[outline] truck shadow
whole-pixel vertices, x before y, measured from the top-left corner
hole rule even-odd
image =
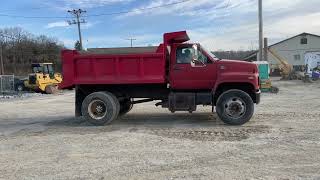
[[[118,119],[109,125],[105,126],[94,126],[85,121],[83,118],[74,118],[52,121],[46,126],[51,126],[55,132],[65,132],[79,134],[83,135],[88,134],[95,134],[122,131],[120,132],[146,134],[159,136],[167,138],[182,139],[186,139],[200,141],[240,141],[249,138],[250,136],[264,133],[266,134],[270,132],[270,127],[266,126],[249,124],[244,126],[230,126],[226,125],[213,115],[210,113],[200,113],[194,114],[182,113],[176,114],[154,113],[150,115],[139,113],[132,113]]]
[[[186,127],[190,126],[194,127],[195,126],[199,127],[218,126],[225,125],[216,116],[210,113],[195,113],[193,114],[185,113],[172,114],[162,113],[144,114],[142,113],[131,113],[119,118],[111,123],[111,126],[120,128],[123,127],[137,126],[150,127],[160,127],[167,126],[165,127],[179,126]],[[69,118],[65,119],[52,121],[47,124],[49,126],[57,126],[80,127],[93,126],[84,119],[82,118]]]
[[[147,114],[134,113],[121,117],[112,124],[116,124],[139,125],[190,125],[195,125],[199,126],[204,125],[222,125],[223,123],[214,115],[210,113],[193,113],[195,114],[183,113],[171,114],[163,113]]]

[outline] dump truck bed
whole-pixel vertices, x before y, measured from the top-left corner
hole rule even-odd
[[[92,84],[97,85],[120,84],[161,84],[166,82],[165,68],[166,62],[163,50],[163,45],[156,48],[152,47],[131,49],[132,48],[112,48],[94,49],[84,52],[80,52],[72,50],[63,50],[62,55],[63,73],[64,79],[60,87],[62,89],[74,87],[76,85],[88,85]]]

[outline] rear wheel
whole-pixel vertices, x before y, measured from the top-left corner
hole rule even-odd
[[[84,100],[82,104],[82,115],[85,117],[87,121],[94,125],[102,126],[103,125],[109,124],[118,117],[120,109],[120,104],[118,100],[112,93],[106,92],[96,92],[87,96]]]
[[[125,100],[120,102],[120,109],[119,116],[123,116],[124,115],[131,111],[131,110],[133,107],[133,105],[131,99],[127,99]]]
[[[225,123],[231,125],[242,125],[249,121],[253,115],[254,111],[254,105],[253,101],[249,95],[245,92],[240,90],[229,90],[220,95],[220,96],[217,101],[217,108],[216,106],[217,113],[220,119]]]

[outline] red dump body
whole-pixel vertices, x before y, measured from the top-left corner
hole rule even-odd
[[[180,32],[168,33],[164,34],[164,43],[156,47],[132,48],[119,48],[97,49],[92,49],[87,52],[80,52],[73,50],[62,50],[63,70],[63,82],[58,86],[62,89],[75,87],[75,85],[94,84],[98,85],[101,84],[157,84],[166,83],[166,64],[170,63],[166,61],[166,54],[164,50],[167,45],[175,43],[182,43],[190,40],[185,30]]]
[[[63,74],[63,81],[60,85],[61,89],[71,88],[77,85],[128,85],[133,84],[137,85],[150,84],[170,84],[171,89],[180,90],[216,90],[221,83],[248,83],[252,85],[256,91],[259,89],[258,76],[258,70],[256,64],[240,61],[228,61],[215,59],[206,52],[199,49],[207,59],[206,64],[202,67],[193,67],[188,63],[178,63],[177,58],[179,55],[176,50],[191,45],[185,42],[190,39],[185,31],[169,33],[164,34],[164,42],[157,47],[120,48],[105,48],[89,49],[84,52],[80,52],[72,50],[66,50],[62,51]]]
[[[72,50],[66,50],[62,51],[63,67],[63,72],[64,78],[63,82],[60,86],[60,88],[67,88],[72,87],[76,84],[142,84],[151,83],[155,84],[160,83],[165,83],[165,66],[166,64],[163,51],[163,46],[162,44],[153,52],[149,52],[134,54],[103,54],[86,52],[88,53],[82,53]]]

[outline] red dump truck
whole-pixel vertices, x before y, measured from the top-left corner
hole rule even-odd
[[[222,60],[217,58],[199,44],[188,43],[189,39],[187,31],[164,33],[164,42],[156,47],[124,48],[110,48],[90,49],[86,51],[62,50],[63,81],[60,85],[61,89],[76,88],[75,107],[76,116],[83,116],[91,123],[95,125],[105,125],[130,111],[134,104],[157,101],[156,106],[167,108],[172,112],[182,111],[191,112],[196,111],[197,105],[212,106],[212,111],[216,110],[219,117],[224,123],[231,125],[242,125],[250,120],[254,112],[254,104],[260,103],[259,76],[257,66],[253,63],[231,60]]]

